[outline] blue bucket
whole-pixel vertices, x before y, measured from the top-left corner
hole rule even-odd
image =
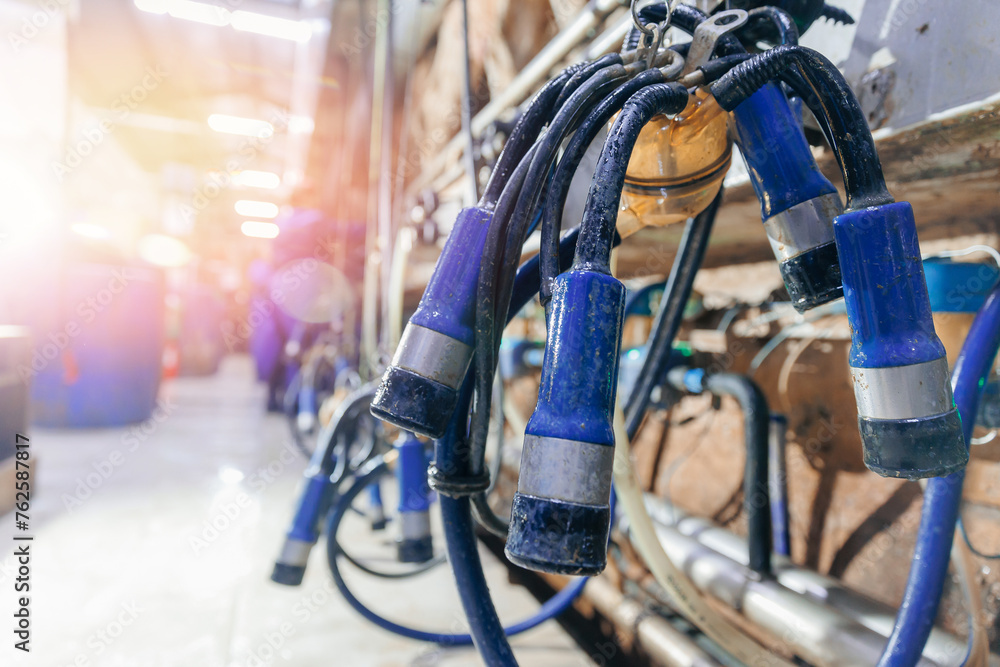
[[[1000,272],[994,263],[974,262],[956,262],[946,258],[932,258],[924,261],[923,266],[933,312],[972,313],[977,312],[1000,276]]]
[[[45,317],[46,325],[33,327],[32,382],[31,398],[34,424],[50,427],[104,427],[117,426],[147,420],[155,407],[161,376],[165,323],[164,287],[161,272],[147,267],[78,263],[66,267],[56,317]]]

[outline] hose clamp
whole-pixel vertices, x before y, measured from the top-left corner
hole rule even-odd
[[[763,224],[773,251],[778,261],[784,261],[814,248],[834,241],[833,219],[842,212],[843,208],[839,195],[835,193],[830,193],[800,203],[770,217]]]
[[[292,538],[286,538],[276,563],[292,566],[305,566],[308,562],[309,556],[314,544],[314,543]]]
[[[393,366],[411,371],[453,389],[458,389],[465,375],[472,357],[472,347],[452,337],[429,328],[409,322],[406,326],[392,361]]]
[[[588,505],[602,505],[607,503],[609,490],[611,486],[614,447],[552,437],[525,434],[518,486],[518,493]]]
[[[931,361],[895,367],[851,367],[851,371],[859,415],[871,419],[892,420],[918,419],[944,414],[954,409],[947,359],[942,357]]]

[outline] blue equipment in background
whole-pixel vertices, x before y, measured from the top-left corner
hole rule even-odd
[[[31,396],[33,420],[38,425],[50,427],[100,427],[117,426],[148,420],[155,407],[160,383],[165,333],[164,279],[158,270],[146,266],[74,263],[65,267],[54,327],[33,327],[35,354],[41,361],[33,371]]]
[[[225,305],[214,289],[204,285],[191,285],[180,291],[177,331],[177,347],[179,358],[178,374],[184,376],[196,376],[211,375],[217,372],[220,362],[226,351],[223,335],[223,320],[225,316]]]
[[[311,551],[319,539],[323,522],[336,498],[338,484],[350,473],[351,441],[359,433],[354,423],[359,413],[368,414],[364,411],[373,394],[369,389],[363,388],[344,399],[328,426],[319,436],[319,442],[304,473],[297,506],[289,529],[271,575],[272,580],[285,585],[296,586],[301,584]]]
[[[427,471],[429,462],[424,444],[411,433],[404,433],[396,444],[398,459],[396,473],[399,492],[398,508],[400,529],[400,538],[397,544],[399,561],[407,563],[421,563],[431,560],[434,556],[430,520],[431,492],[428,484]]]
[[[974,313],[981,308],[990,292],[1000,279],[1000,271],[994,263],[974,262],[957,262],[945,257],[931,257],[923,261],[923,268],[933,312]]]

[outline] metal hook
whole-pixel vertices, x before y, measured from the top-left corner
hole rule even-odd
[[[641,46],[637,54],[637,59],[645,58],[647,69],[652,68],[654,60],[660,48],[663,37],[663,33],[658,24],[650,24],[652,35],[647,46]]]
[[[666,48],[665,54],[668,58],[667,63],[660,67],[666,81],[673,81],[677,79],[684,67],[685,59],[675,51]]]
[[[632,20],[635,26],[645,37],[645,41],[652,41],[655,36],[655,30],[658,26],[660,32],[660,36],[656,42],[657,47],[663,36],[671,24],[672,4],[671,0],[663,0],[666,10],[666,15],[664,21],[657,25],[652,23],[647,24],[643,23],[639,15],[639,3],[643,0],[631,0],[630,9]]]

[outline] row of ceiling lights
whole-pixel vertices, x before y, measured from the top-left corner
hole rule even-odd
[[[230,26],[239,31],[253,33],[302,43],[308,41],[312,34],[312,27],[308,22],[271,16],[243,10],[230,10],[220,5],[198,2],[191,0],[134,0],[135,7],[145,12],[168,15],[175,18],[193,21],[218,27]]]
[[[273,126],[265,121],[213,114],[208,120],[209,127],[219,132],[267,138],[273,135]],[[235,213],[245,217],[272,219],[278,216],[279,208],[274,202],[243,199],[235,203]],[[243,171],[234,176],[234,182],[240,186],[264,189],[275,189],[282,181],[276,173],[259,171]],[[280,229],[276,223],[259,220],[245,220],[241,226],[241,232],[248,237],[261,238],[274,238],[278,236]]]
[[[231,11],[223,6],[186,0],[134,0],[135,6],[140,10],[220,27],[229,25],[237,30],[303,43],[311,38],[312,29],[307,22],[281,18],[242,10]],[[264,138],[270,138],[274,133],[274,127],[266,121],[213,113],[208,119],[208,126],[216,132]],[[281,184],[279,175],[269,172],[248,170],[238,173],[234,179],[237,185],[265,189],[275,189]],[[274,219],[279,214],[279,207],[272,202],[248,200],[240,200],[235,203],[235,210],[239,215],[254,218]],[[240,229],[246,236],[260,238],[275,238],[280,231],[277,224],[260,220],[245,220]]]

